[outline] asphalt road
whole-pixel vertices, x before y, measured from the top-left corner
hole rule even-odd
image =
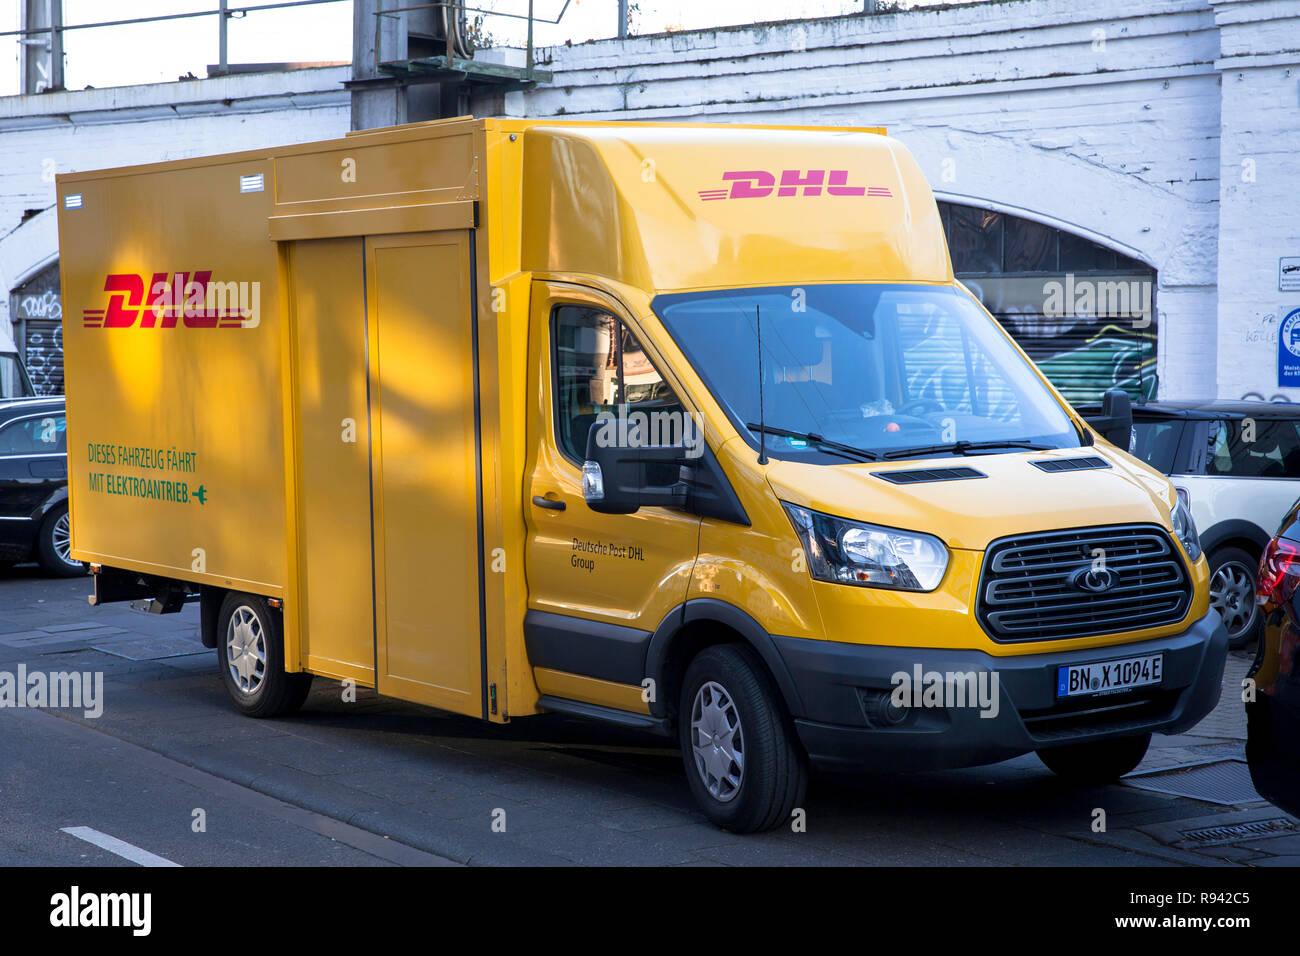
[[[1300,862],[1300,828],[1262,801],[1225,805],[1120,785],[1079,791],[1059,782],[1031,755],[990,767],[947,772],[814,778],[806,801],[807,829],[741,837],[713,829],[693,806],[677,751],[658,738],[556,715],[522,719],[501,727],[359,692],[357,702],[345,703],[338,684],[319,678],[301,714],[261,722],[240,716],[229,703],[216,668],[216,655],[198,643],[196,608],[171,616],[150,616],[118,605],[94,610],[85,603],[90,581],[44,579],[33,566],[0,575],[0,671],[85,671],[103,676],[103,713],[95,718],[76,710],[0,709],[0,865],[444,865],[448,864],[795,865],[1293,865]],[[1219,710],[1191,734],[1157,739],[1143,769],[1179,766],[1241,753],[1239,700],[1232,685],[1246,664],[1238,657]],[[1188,837],[1188,830],[1274,820],[1270,831],[1205,845]],[[1105,831],[1095,829],[1098,809],[1105,812]]]

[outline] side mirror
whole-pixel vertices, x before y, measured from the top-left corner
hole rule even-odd
[[[1131,430],[1133,422],[1131,400],[1128,394],[1121,389],[1114,388],[1106,391],[1103,396],[1100,416],[1091,417],[1087,420],[1109,442],[1125,451],[1130,449]]]
[[[597,440],[599,426],[595,423],[588,431],[586,458],[582,471],[582,484],[584,499],[591,510],[606,514],[632,514],[644,506],[687,507],[689,489],[682,474],[688,459],[687,449],[681,445],[611,445]]]

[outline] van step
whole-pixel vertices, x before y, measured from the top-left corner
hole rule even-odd
[[[544,710],[608,722],[665,736],[672,735],[667,719],[622,711],[614,708],[545,695],[539,697],[538,706]]]

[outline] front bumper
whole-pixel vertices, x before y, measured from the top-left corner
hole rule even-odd
[[[1180,634],[1155,640],[1078,650],[997,657],[975,650],[951,650],[851,644],[789,637],[772,638],[799,694],[795,723],[801,741],[815,765],[863,768],[936,769],[988,764],[1049,747],[1146,732],[1176,734],[1191,728],[1215,707],[1219,699],[1229,639],[1217,613],[1213,610]],[[1121,659],[1159,652],[1165,654],[1160,684],[1104,696],[1058,700],[1055,693],[1059,666]],[[896,725],[880,718],[879,698],[895,689],[894,674],[915,674],[919,666],[921,673],[974,675],[968,687],[985,689],[984,705],[911,707]]]

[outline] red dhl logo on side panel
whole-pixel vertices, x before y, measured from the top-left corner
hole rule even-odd
[[[722,173],[722,181],[731,183],[728,188],[703,189],[698,191],[701,200],[710,201],[733,199],[804,196],[863,197],[893,198],[892,192],[888,187],[850,185],[848,170],[811,169],[806,172],[799,170],[784,170],[778,173],[761,170],[731,171]]]
[[[260,282],[212,281],[212,270],[197,270],[192,272],[154,273],[148,281],[141,274],[109,274],[102,290],[110,295],[106,309],[83,309],[83,326],[97,328],[175,328],[179,324],[187,328],[256,328],[260,323]]]

